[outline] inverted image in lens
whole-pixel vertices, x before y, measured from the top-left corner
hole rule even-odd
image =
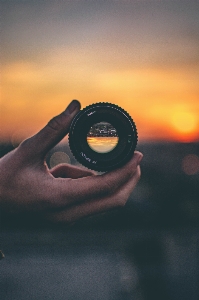
[[[90,128],[90,129],[87,135],[87,142],[90,148],[94,151],[98,153],[107,153],[111,151],[117,146],[119,138],[116,130],[110,123],[106,122],[100,122],[95,124]]]

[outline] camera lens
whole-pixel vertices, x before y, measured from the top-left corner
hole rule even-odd
[[[118,106],[110,103],[96,103],[86,107],[75,116],[71,125],[69,135],[69,145],[74,156],[79,162],[90,169],[98,171],[108,171],[114,169],[123,165],[131,158],[137,144],[137,133],[136,126],[132,119],[127,112]]]

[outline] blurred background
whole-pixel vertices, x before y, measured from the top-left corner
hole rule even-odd
[[[1,30],[0,35],[1,40],[0,129],[0,157],[13,149],[25,138],[35,133],[54,116],[62,111],[72,99],[79,99],[83,107],[96,102],[111,102],[124,108],[132,117],[137,125],[139,140],[137,149],[143,152],[142,177],[138,185],[124,208],[83,220],[70,226],[49,224],[32,215],[24,215],[12,216],[1,214],[1,247],[7,257],[1,262],[0,283],[0,298],[5,300],[18,299],[124,300],[184,299],[194,300],[199,298],[199,94],[199,1],[193,0],[107,0],[30,1],[14,0],[0,1]],[[50,152],[46,161],[50,167],[62,162],[78,164],[71,153],[66,138]]]

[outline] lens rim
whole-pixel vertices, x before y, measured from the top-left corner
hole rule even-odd
[[[69,145],[72,152],[77,161],[88,168],[94,170],[102,172],[108,171],[119,167],[126,163],[131,158],[134,151],[136,147],[138,139],[137,129],[135,124],[133,120],[130,116],[125,110],[118,106],[114,104],[105,102],[99,102],[86,107],[77,114],[73,120],[70,127],[69,138]],[[100,153],[93,150],[88,144],[87,139],[87,135],[90,129],[93,125],[102,121],[110,123],[116,130],[118,135],[118,144],[110,151],[106,153]]]

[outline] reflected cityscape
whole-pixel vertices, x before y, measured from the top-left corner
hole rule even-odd
[[[89,137],[117,137],[118,135],[116,130],[110,123],[106,122],[101,122],[94,124],[90,129],[87,135]]]
[[[101,153],[107,153],[111,151],[115,148],[118,143],[119,138],[116,130],[110,123],[106,122],[101,122],[94,124],[90,129],[87,135],[87,141],[90,148],[96,152]]]

